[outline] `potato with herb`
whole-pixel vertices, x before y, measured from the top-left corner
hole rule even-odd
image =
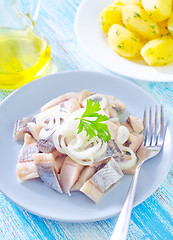
[[[168,29],[171,35],[173,36],[173,12],[172,12],[168,21]]]
[[[120,0],[118,1],[124,5],[137,5],[142,6],[141,1],[142,0]]]
[[[158,23],[160,34],[159,36],[163,36],[171,34],[170,33],[168,29],[168,20],[166,20]]]
[[[120,5],[112,5],[110,6],[109,6],[103,9],[100,14],[100,23],[102,30],[106,33],[108,32],[110,27],[114,24],[123,24],[122,19],[122,7],[124,6]]]
[[[173,39],[169,37],[161,37],[154,40],[150,41],[144,45],[144,46],[141,50],[141,54],[144,59],[149,65],[154,66],[160,66],[165,65],[173,61]]]
[[[172,7],[172,0],[142,0],[142,3],[143,7],[150,17],[156,22],[160,22],[164,20],[168,19],[171,13]]]
[[[108,38],[110,45],[113,49],[115,52],[124,57],[128,58],[138,56],[140,55],[140,51],[143,45],[141,41],[134,34],[124,27],[120,25],[116,24],[115,24],[110,27],[108,34]]]
[[[123,7],[122,11],[123,21],[125,25],[128,29],[132,31],[141,37],[145,39],[151,40],[159,36],[159,28],[157,24],[151,19],[143,9],[138,6],[131,5],[127,5]]]

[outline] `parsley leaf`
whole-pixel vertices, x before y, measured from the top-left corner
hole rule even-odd
[[[95,114],[97,115],[99,114],[95,113],[101,110],[100,105],[100,103],[96,101],[95,100],[94,105],[92,99],[88,99],[87,102],[87,104],[86,109],[83,115],[82,114],[82,118],[86,117],[90,117],[91,114]]]
[[[134,18],[137,17],[141,18],[142,19],[141,15],[139,13],[135,12],[134,13]]]
[[[88,138],[91,139],[95,136],[98,136],[98,138],[103,139],[104,143],[105,142],[111,139],[111,137],[110,133],[108,129],[108,126],[104,123],[103,122],[110,119],[105,115],[100,114],[97,112],[101,110],[100,103],[96,101],[94,102],[93,103],[92,99],[88,99],[87,102],[86,109],[81,118],[77,118],[74,120],[79,119],[80,119],[80,122],[78,128],[78,134],[80,133],[84,130],[86,131],[86,135],[90,137]]]

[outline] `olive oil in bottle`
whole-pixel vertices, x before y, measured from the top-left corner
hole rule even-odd
[[[21,30],[6,28],[0,28],[0,88],[9,88],[14,89],[19,87],[30,81],[31,81],[37,78],[45,71],[48,66],[50,62],[51,56],[51,52],[49,44],[46,40],[42,40],[39,36],[35,34],[31,28],[27,27],[23,30]]]

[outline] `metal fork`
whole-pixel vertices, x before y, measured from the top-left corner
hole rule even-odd
[[[158,114],[157,105],[155,108],[155,114],[154,121],[152,121],[152,109],[150,106],[149,114],[147,114],[147,111],[145,107],[143,120],[144,128],[143,135],[144,133],[144,140],[142,145],[139,149],[137,153],[139,160],[133,177],[129,189],[125,202],[120,214],[114,230],[112,235],[111,240],[126,240],[128,232],[129,223],[130,221],[131,213],[133,206],[134,199],[137,183],[140,170],[142,166],[145,161],[150,159],[157,155],[160,151],[163,145],[164,141],[164,132],[165,134],[164,126],[164,122],[163,109],[161,105],[160,110],[160,114]],[[147,121],[147,115],[150,115],[149,116]]]

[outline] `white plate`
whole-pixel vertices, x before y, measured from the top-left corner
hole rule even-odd
[[[41,78],[24,86],[13,93],[0,104],[0,151],[1,155],[0,162],[0,190],[10,199],[15,203],[25,209],[37,215],[51,219],[73,222],[81,222],[94,221],[111,217],[117,215],[121,209],[127,192],[131,177],[129,176],[124,176],[118,185],[110,192],[96,205],[90,199],[80,192],[72,193],[71,197],[65,194],[60,194],[45,185],[39,179],[21,183],[17,181],[15,170],[21,145],[14,140],[12,136],[13,132],[13,125],[16,120],[26,116],[31,116],[40,110],[41,106],[48,101],[64,93],[71,91],[79,91],[86,89],[96,92],[114,95],[123,101],[127,105],[127,109],[135,115],[142,117],[143,111],[145,105],[153,105],[158,104],[155,99],[131,82],[109,75],[91,72],[74,72],[76,71],[56,74]],[[166,137],[166,141],[162,152],[155,158],[145,163],[141,171],[134,206],[138,205],[153,193],[161,183],[166,176],[171,166],[173,151],[173,134],[172,127],[169,125]]]
[[[80,6],[77,12],[75,20],[75,30],[77,38],[80,44],[89,55],[94,59],[107,68],[120,75],[141,80],[154,81],[173,81],[173,62],[168,65],[159,67],[155,67],[147,66],[143,59],[133,62],[122,57],[115,53],[111,48],[108,43],[106,35],[100,28],[99,23],[99,15],[102,9],[107,6],[113,3],[113,0],[84,0]]]

